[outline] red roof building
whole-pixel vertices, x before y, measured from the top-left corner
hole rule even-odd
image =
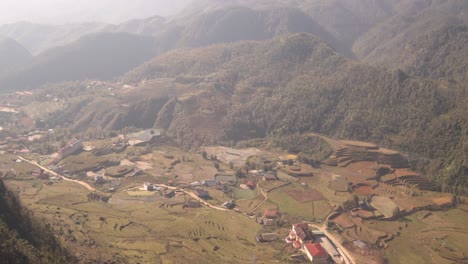
[[[256,185],[254,181],[248,181],[246,184],[250,189],[254,189]]]
[[[319,243],[305,243],[304,245],[303,243],[303,248],[310,261],[315,264],[328,264],[328,258],[329,258],[328,254]]]
[[[292,244],[293,242],[293,247],[297,249],[301,248],[301,243],[298,241],[293,241]]]
[[[314,237],[312,233],[311,231],[310,233],[309,227],[307,223],[296,223],[298,224],[293,224],[289,237],[291,240],[295,240],[300,242],[301,244],[305,243],[309,243],[314,241]]]
[[[279,210],[273,209],[275,210],[265,210],[263,216],[264,218],[271,219],[275,219],[281,217],[281,212]]]

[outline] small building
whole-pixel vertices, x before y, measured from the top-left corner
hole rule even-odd
[[[214,186],[215,189],[220,191],[227,192],[228,190],[228,189],[225,185],[221,184],[217,184],[219,185]]]
[[[270,219],[262,217],[260,217],[256,219],[256,222],[262,225],[267,226],[273,225],[275,220],[274,219]]]
[[[22,149],[17,151],[16,152],[16,153],[21,154],[30,154],[32,151],[29,149]]]
[[[208,191],[201,189],[196,189],[195,192],[197,196],[203,199],[211,198],[210,197],[210,196],[208,192]]]
[[[239,187],[244,190],[249,190],[250,188],[245,184],[240,184]]]
[[[95,184],[100,184],[104,183],[104,178],[102,177],[104,176],[98,175],[94,177],[94,180]]]
[[[262,243],[267,242],[272,242],[277,240],[278,238],[277,234],[273,233],[264,233],[256,236],[257,243],[258,242]]]
[[[327,264],[329,263],[328,258],[329,260],[329,257],[327,253],[319,243],[306,243],[303,245],[303,249],[310,261],[314,264]]]
[[[38,169],[32,172],[32,176],[34,176],[38,178],[39,179],[43,180],[47,180],[49,179],[49,175],[42,169]]]
[[[214,187],[219,184],[218,183],[215,179],[207,179],[209,180],[204,180],[200,183],[203,183],[201,184],[207,187]]]
[[[288,240],[293,241],[297,241],[301,244],[314,242],[314,236],[312,232],[311,232],[307,223],[296,223],[298,224],[293,224],[288,237]]]
[[[192,198],[190,199],[185,203],[184,207],[191,208],[197,208],[201,207],[201,202],[195,199]]]
[[[256,185],[254,181],[248,181],[246,184],[248,188],[252,190],[255,189]]]
[[[323,236],[316,237],[317,239],[316,243],[317,242],[321,245],[330,256],[335,257],[339,257],[340,255],[336,248],[335,247],[331,242],[327,236],[323,235]]]
[[[263,170],[249,170],[249,171],[248,173],[253,176],[262,176],[263,172]]]
[[[278,210],[274,209],[272,210],[265,210],[263,216],[264,218],[271,219],[276,219],[281,217],[281,212]]]
[[[166,198],[171,198],[175,196],[175,190],[171,190],[167,192],[164,194],[165,199]]]
[[[81,149],[82,149],[83,146],[81,141],[76,139],[71,141],[66,145],[66,146],[58,151],[58,155],[60,159],[62,159],[72,154]]]
[[[193,187],[197,187],[202,185],[203,184],[197,181],[194,182],[190,183],[190,186]]]
[[[154,189],[154,185],[151,183],[145,183],[144,185],[144,189],[148,191],[153,191]]]
[[[233,209],[236,205],[233,199],[230,200],[222,204],[222,207],[229,209]]]
[[[268,173],[264,174],[262,179],[265,181],[271,181],[278,180],[277,176],[272,172],[266,172]]]

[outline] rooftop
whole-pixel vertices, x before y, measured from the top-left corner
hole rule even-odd
[[[327,258],[328,256],[327,252],[326,252],[320,244],[316,243],[305,243],[304,246],[305,250],[309,252],[313,257],[323,258]]]

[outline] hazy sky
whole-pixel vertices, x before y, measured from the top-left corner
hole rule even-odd
[[[135,18],[143,18],[155,15],[167,16],[175,13],[188,4],[192,0],[0,0],[0,24],[11,23],[21,21],[27,21],[39,23],[60,24],[67,23],[92,21],[101,22],[116,23]]]

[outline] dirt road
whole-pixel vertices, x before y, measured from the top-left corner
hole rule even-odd
[[[24,158],[18,155],[17,156],[18,158],[25,162],[29,163],[42,169],[46,172],[57,177],[60,177],[62,180],[72,182],[79,184],[83,186],[87,189],[91,191],[97,191],[97,190],[87,183],[82,181],[75,180],[67,178],[39,164],[35,161],[31,161]]]
[[[185,190],[181,188],[178,188],[162,184],[155,184],[154,186],[162,187],[167,188],[172,190],[176,190],[176,189],[183,192],[188,195],[197,200],[203,204],[213,209],[214,209],[227,212],[229,211],[231,211],[225,208],[213,205],[209,203],[203,199],[199,197],[195,194],[189,191]]]
[[[260,183],[258,181],[257,185],[257,189],[261,191],[260,192],[264,198],[264,200],[263,200],[256,206],[252,209],[247,212],[248,213],[250,213],[256,210],[261,206],[268,200],[268,196],[266,192],[260,187]]]

